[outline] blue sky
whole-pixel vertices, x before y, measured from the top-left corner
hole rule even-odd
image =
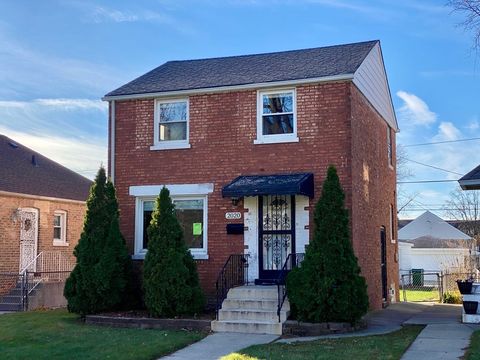
[[[472,34],[455,25],[462,20],[460,14],[452,14],[442,1],[423,1],[405,0],[398,2],[383,0],[360,1],[348,0],[230,0],[106,1],[32,0],[0,2],[0,132],[89,177],[93,176],[100,163],[106,163],[107,130],[107,105],[99,99],[106,93],[168,60],[200,58],[288,50],[376,39],[380,39],[394,103],[401,130],[397,137],[398,144],[406,145],[480,137],[480,58],[472,50]],[[406,158],[455,172],[448,173],[407,161],[408,170],[414,175],[408,181],[455,179],[480,163],[480,141],[471,141],[405,148]],[[401,192],[418,195],[401,217],[417,216],[422,209],[439,209],[456,183],[402,185]]]

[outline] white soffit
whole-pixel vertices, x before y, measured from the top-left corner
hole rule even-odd
[[[355,73],[354,75],[353,82],[385,120],[395,131],[398,131],[398,125],[394,110],[389,87],[380,46],[378,42],[372,49]]]

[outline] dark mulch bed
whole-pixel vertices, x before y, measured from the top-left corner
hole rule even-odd
[[[110,312],[98,314],[100,316],[120,318],[144,318],[161,319],[165,318],[157,318],[150,316],[146,310],[129,310],[127,311],[122,311]],[[205,320],[210,320],[210,321],[215,319],[215,312],[214,311],[210,312],[207,312],[199,314],[179,316],[175,317],[171,319],[182,319]]]

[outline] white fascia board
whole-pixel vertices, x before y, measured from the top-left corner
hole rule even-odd
[[[340,75],[330,76],[315,78],[291,80],[271,82],[247,84],[243,85],[222,86],[218,87],[205,88],[186,90],[138,94],[111,96],[103,96],[102,101],[121,100],[143,99],[148,98],[171,97],[187,96],[191,95],[209,93],[214,93],[239,90],[271,88],[315,83],[337,81],[352,80],[355,74],[342,74]]]
[[[458,180],[459,185],[460,185],[465,191],[464,186],[477,186],[480,190],[480,179],[473,179],[471,180]]]
[[[202,184],[177,184],[153,185],[131,186],[129,188],[129,195],[137,197],[158,196],[164,185],[170,192],[170,195],[175,196],[202,195],[206,195],[213,192],[214,188],[214,183],[204,183]]]

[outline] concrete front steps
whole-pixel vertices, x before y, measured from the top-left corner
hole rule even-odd
[[[218,315],[218,320],[212,321],[211,327],[212,331],[219,332],[229,332],[248,333],[269,334],[282,335],[282,325],[286,320],[290,310],[290,306],[287,299],[284,304],[280,316],[280,323],[277,314],[278,298],[276,286],[241,286],[229,290],[227,297],[224,301]]]
[[[22,293],[22,286],[21,282],[18,282],[15,287],[11,289],[9,293],[0,298],[0,311],[13,311],[15,312],[23,310]],[[37,288],[31,291],[28,298],[33,298],[36,294],[41,285],[40,283]]]

